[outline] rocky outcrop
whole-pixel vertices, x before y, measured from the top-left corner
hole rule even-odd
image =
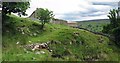
[[[26,48],[24,49],[35,51],[36,50],[41,51],[39,50],[45,49],[49,51],[50,53],[51,51],[47,43],[33,43],[35,44],[30,44],[23,46]]]

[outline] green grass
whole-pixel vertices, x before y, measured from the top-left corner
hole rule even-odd
[[[89,30],[96,32],[102,32],[103,28],[103,26],[106,26],[104,25],[109,24],[109,21],[102,20],[104,21],[100,20],[102,21],[87,21],[83,22],[85,21],[79,22],[79,27],[88,29]]]
[[[118,57],[119,51],[116,50],[119,48],[115,47],[115,45],[109,46],[108,43],[110,43],[109,39],[106,37],[99,35],[97,35],[87,31],[74,28],[69,27],[64,25],[52,24],[49,23],[45,25],[44,30],[41,30],[40,27],[41,26],[39,22],[37,21],[33,21],[27,18],[21,18],[14,16],[10,15],[6,17],[7,19],[8,20],[4,20],[3,29],[3,44],[2,48],[3,48],[2,54],[2,59],[5,61],[83,61],[84,59],[88,59],[92,57],[94,60],[95,58],[95,57],[99,56],[98,61],[118,61],[119,55]],[[26,48],[20,47],[28,44],[37,43],[41,43],[51,41],[53,40],[58,42],[60,43],[55,44],[51,44],[49,45],[50,47],[53,51],[52,53],[47,50],[41,50],[46,52],[44,53],[46,54],[35,54],[36,52],[40,52],[38,51],[27,51],[23,50]],[[53,54],[58,54],[62,56],[62,58],[54,58],[50,56]],[[100,39],[104,40],[101,43]],[[20,42],[20,44],[15,44],[18,42]],[[24,34],[21,33],[24,32]],[[14,21],[14,25],[13,23]],[[18,31],[19,30],[21,31]],[[29,42],[30,41],[32,42]]]

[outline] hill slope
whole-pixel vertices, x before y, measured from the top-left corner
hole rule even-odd
[[[97,20],[92,20],[84,21],[80,21],[79,20],[78,25],[80,28],[84,28],[95,32],[102,32],[104,26],[110,23],[111,22],[107,19],[101,19]]]
[[[37,21],[33,21],[27,18],[21,18],[14,16],[10,15],[6,17],[5,18],[3,24],[3,53],[3,60],[10,61],[68,61],[66,60],[71,61],[118,61],[118,54],[115,49],[117,48],[115,47],[113,48],[114,45],[110,46],[110,42],[108,38],[103,36],[94,34],[87,31],[74,28],[71,28],[67,26],[62,25],[50,24],[46,24],[44,30],[41,30],[40,27],[40,23]],[[51,52],[49,52],[49,51],[45,49],[37,50],[34,51],[26,49],[25,45],[39,43],[48,43],[46,42],[51,42],[53,43],[49,44],[49,48],[53,51]]]

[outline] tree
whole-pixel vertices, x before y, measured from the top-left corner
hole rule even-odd
[[[36,14],[37,12],[37,17],[41,22],[42,26],[41,27],[43,30],[45,23],[47,23],[54,17],[53,12],[54,11],[50,11],[47,9],[39,8],[38,10],[37,8]]]
[[[103,32],[107,33],[114,36],[115,40],[114,38],[116,44],[119,46],[120,46],[120,18],[119,13],[120,11],[119,10],[113,9],[112,11],[111,9],[108,16],[110,20],[110,24],[108,24],[108,25],[103,27]]]
[[[25,13],[28,8],[29,8],[30,4],[29,2],[3,2],[2,6],[3,5],[2,9],[2,13],[3,15],[10,14],[12,13],[10,12],[17,13],[18,13],[19,16],[24,15],[24,16],[28,14]]]
[[[112,29],[116,28],[116,27],[120,26],[120,20],[118,16],[119,11],[117,9],[113,9],[112,11],[111,9],[108,16],[110,20],[110,24],[108,24],[108,25],[103,27],[103,32],[108,33],[112,33]]]
[[[111,22],[110,23],[113,28],[119,27],[118,26],[119,22],[118,21],[118,13],[119,11],[115,9],[112,10],[111,9],[108,16]]]
[[[120,45],[120,26],[116,28],[113,30],[113,35],[115,38],[115,42],[119,47]]]

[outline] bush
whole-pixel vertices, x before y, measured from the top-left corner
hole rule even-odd
[[[118,27],[113,30],[113,34],[115,38],[115,43],[118,45],[120,45],[120,27]]]

